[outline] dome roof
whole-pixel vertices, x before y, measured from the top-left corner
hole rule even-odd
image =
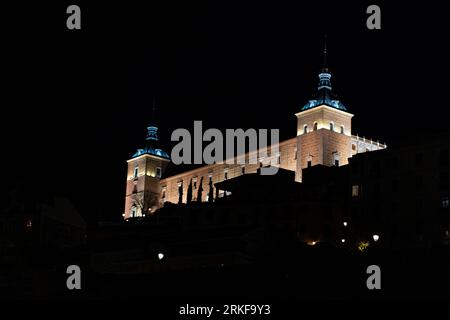
[[[140,149],[137,150],[132,157],[133,158],[135,158],[145,154],[156,156],[170,160],[170,158],[168,154],[164,151],[160,149],[154,148],[150,146],[147,146],[146,148]]]
[[[332,90],[331,83],[330,78],[331,80],[331,74],[327,70],[319,74],[319,82],[317,94],[315,99],[309,100],[303,107],[300,111],[308,110],[317,107],[321,105],[326,105],[333,108],[344,111],[347,111],[347,109],[339,100],[335,99]]]

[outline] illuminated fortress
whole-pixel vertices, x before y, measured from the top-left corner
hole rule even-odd
[[[297,119],[297,136],[278,143],[278,153],[270,154],[270,145],[264,153],[258,150],[239,155],[235,158],[234,164],[218,163],[205,166],[170,176],[165,176],[165,170],[171,161],[169,155],[164,151],[158,148],[158,128],[155,122],[149,125],[146,140],[146,146],[138,150],[128,161],[124,218],[139,217],[153,212],[163,206],[165,202],[178,203],[186,203],[188,195],[188,186],[192,184],[192,201],[212,201],[216,198],[225,195],[215,190],[214,184],[243,174],[256,173],[259,168],[267,163],[291,171],[295,171],[295,181],[302,182],[302,169],[319,164],[329,166],[341,166],[347,164],[349,158],[358,153],[367,152],[386,148],[386,145],[367,139],[352,134],[352,115],[341,102],[334,97],[331,84],[331,74],[326,64],[326,49],[324,55],[324,65],[319,74],[319,83],[315,97],[306,103],[296,115]],[[262,153],[269,155],[263,159],[257,156]],[[240,164],[239,157],[244,160],[245,164]],[[200,193],[202,199],[195,199]],[[203,192],[199,193],[198,189],[202,188]]]

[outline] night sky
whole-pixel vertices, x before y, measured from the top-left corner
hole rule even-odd
[[[204,128],[280,128],[281,139],[293,137],[296,131],[295,113],[315,94],[322,57],[323,37],[327,33],[328,59],[334,91],[353,115],[353,133],[389,143],[419,130],[426,131],[448,126],[448,37],[445,12],[441,4],[417,5],[407,2],[395,5],[379,3],[382,14],[382,30],[366,29],[366,9],[373,1],[350,4],[346,1],[313,1],[309,4],[291,4],[274,1],[264,4],[257,2],[249,4],[222,2],[215,4],[170,3],[166,1],[146,6],[128,1],[120,3],[73,1],[61,3],[6,6],[3,32],[4,70],[2,117],[3,159],[7,162],[4,188],[8,189],[19,179],[25,179],[28,191],[43,190],[48,193],[68,196],[89,222],[100,218],[120,218],[124,208],[126,161],[144,142],[147,123],[151,120],[152,100],[156,97],[161,140],[170,155],[170,133],[177,128],[192,128],[194,120],[203,120]],[[82,13],[82,31],[66,30],[67,6],[75,3],[80,5]]]

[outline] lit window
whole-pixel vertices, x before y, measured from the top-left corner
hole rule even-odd
[[[359,185],[353,185],[352,188],[352,197],[356,197],[359,196]]]
[[[335,166],[339,166],[339,162],[340,158],[339,154],[337,152],[333,152],[333,165]]]
[[[137,209],[134,205],[131,209],[131,217],[136,217],[137,215]]]
[[[138,177],[139,169],[138,171],[138,167],[137,165],[134,169],[133,173],[133,177],[134,179]]]
[[[157,167],[156,170],[156,177],[161,178],[162,173],[161,168],[162,167]]]
[[[30,219],[29,218],[26,222],[26,229],[27,233],[29,231],[31,231],[32,227],[32,220]]]
[[[445,208],[449,208],[450,204],[450,201],[448,197],[444,197],[442,200],[442,208],[447,209]]]

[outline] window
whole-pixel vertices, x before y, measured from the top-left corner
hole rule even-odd
[[[333,165],[335,166],[339,166],[339,163],[340,157],[337,151],[335,152],[333,152]]]
[[[352,188],[352,197],[358,197],[359,195],[359,185],[353,185]]]
[[[450,202],[449,197],[443,197],[442,200],[442,208],[445,209],[449,208],[450,204]]]
[[[224,179],[227,180],[228,178],[228,170],[225,170],[224,173]]]
[[[314,124],[314,130],[315,132],[318,128],[318,125],[316,121]]]
[[[332,123],[330,123],[330,130],[333,131],[334,131],[334,124]]]
[[[307,132],[308,126],[306,125],[304,125],[304,128],[303,133],[306,134]]]
[[[162,167],[157,167],[156,170],[156,177],[161,178],[162,173],[161,168]]]
[[[138,167],[137,165],[134,169],[133,173],[133,177],[135,180],[138,176],[139,170],[138,171]]]
[[[352,144],[352,150],[355,151],[356,151],[356,144]]]
[[[162,192],[162,199],[164,200],[166,197],[166,189],[163,189]]]
[[[245,174],[245,166],[241,166],[241,173],[244,174]]]
[[[307,162],[307,166],[309,169],[312,165],[312,162],[313,161],[309,160]]]
[[[340,129],[341,128],[340,132],[342,133],[340,134],[344,134],[344,126],[341,125]]]
[[[276,164],[278,164],[278,166],[281,162],[281,158],[279,154],[277,157]]]
[[[134,205],[131,209],[131,213],[130,216],[132,217],[136,217],[137,215],[137,209]]]
[[[194,177],[193,180],[193,189],[196,189],[197,187],[197,177]]]

